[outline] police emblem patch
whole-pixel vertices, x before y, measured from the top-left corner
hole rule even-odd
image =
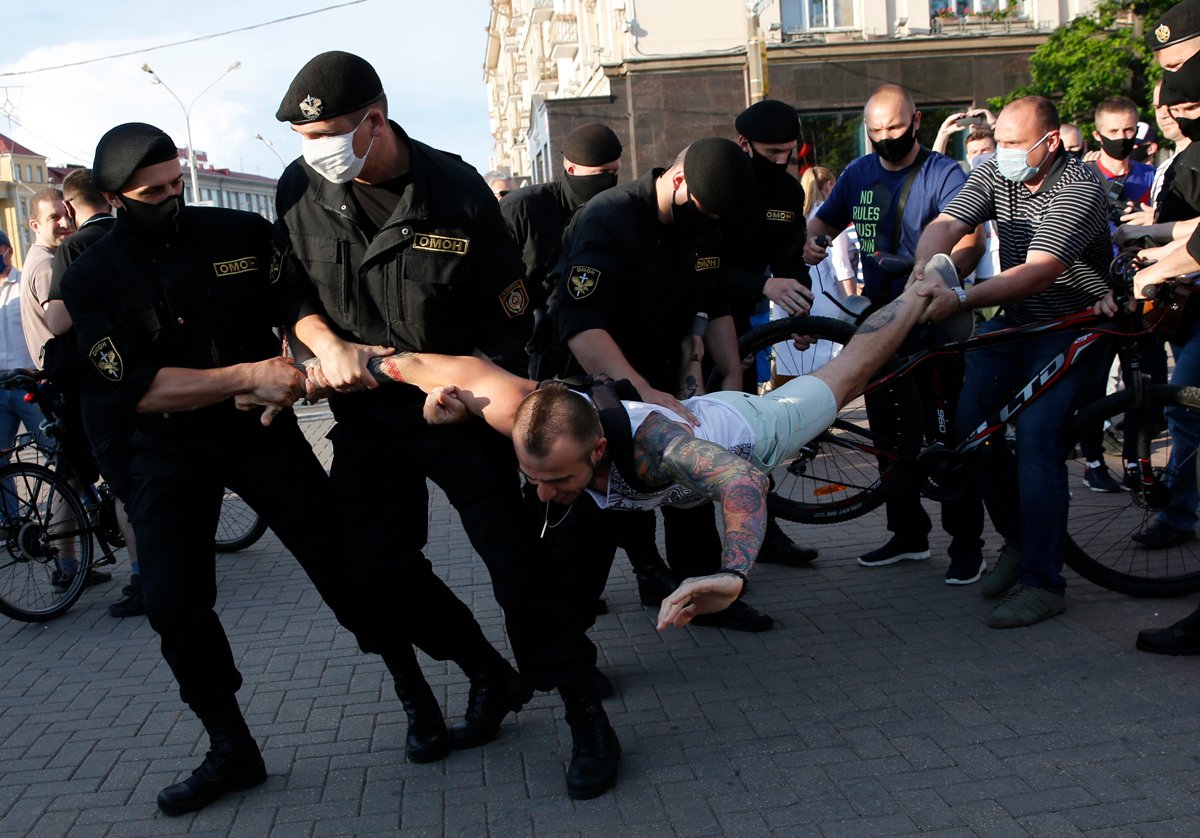
[[[568,279],[568,290],[575,299],[583,299],[595,291],[601,274],[599,270],[588,266],[578,265],[572,267]]]
[[[774,209],[776,210],[768,209],[765,215],[766,221],[777,221],[787,223],[791,223],[794,219],[795,215],[793,211]]]
[[[307,119],[315,119],[319,118],[323,110],[323,104],[321,99],[315,98],[310,94],[297,105]]]
[[[695,271],[701,271],[719,268],[721,263],[720,257],[701,257],[696,260],[695,267]]]
[[[501,292],[500,301],[505,313],[510,317],[517,317],[524,313],[528,306],[529,300],[523,280],[517,280]]]
[[[1170,39],[1171,35],[1171,31],[1169,26],[1165,24],[1161,24],[1156,28],[1154,33],[1157,40],[1160,44],[1166,44]]]
[[[413,240],[412,249],[461,256],[465,256],[469,249],[469,239],[429,234],[417,234]]]
[[[123,361],[111,339],[107,337],[98,342],[90,349],[89,356],[94,366],[102,377],[110,381],[117,382],[123,379]]]
[[[253,256],[243,257],[244,258],[235,259],[217,263],[213,263],[214,272],[218,277],[225,276],[253,271],[257,270],[257,257]]]

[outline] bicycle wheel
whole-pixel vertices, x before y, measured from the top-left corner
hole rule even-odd
[[[78,599],[83,589],[87,572],[91,568],[93,547],[87,515],[75,492],[49,468],[31,463],[13,463],[0,469],[0,612],[11,618],[28,622],[46,621],[64,614]]]
[[[1150,549],[1132,540],[1132,536],[1146,528],[1169,502],[1174,470],[1196,470],[1196,450],[1176,452],[1175,469],[1168,467],[1174,447],[1171,431],[1155,421],[1140,422],[1139,441],[1151,459],[1152,481],[1136,485],[1134,490],[1111,494],[1092,492],[1083,488],[1084,461],[1081,457],[1068,458],[1067,465],[1072,495],[1068,520],[1067,565],[1081,576],[1102,587],[1128,595],[1140,597],[1174,597],[1200,591],[1200,540],[1162,549]],[[1081,434],[1103,422],[1105,437],[1115,444],[1105,446],[1106,464],[1120,477],[1125,473],[1122,452],[1124,419],[1133,402],[1133,392],[1124,390],[1097,401],[1079,412],[1072,426],[1071,441],[1077,441]],[[1200,411],[1200,389],[1160,385],[1150,388],[1148,411],[1180,406],[1188,411]],[[1195,413],[1195,420],[1200,423],[1200,413]]]
[[[839,412],[833,426],[806,445],[793,460],[780,466],[773,474],[774,489],[768,501],[772,512],[783,519],[806,523],[834,523],[858,517],[880,505],[895,488],[903,484],[914,471],[912,460],[919,451],[922,438],[919,399],[913,383],[906,378],[870,395],[872,416],[887,416],[887,433],[873,433],[867,418],[866,401],[862,396],[849,402]],[[837,353],[854,335],[854,327],[832,318],[804,316],[773,321],[747,332],[738,343],[742,357],[773,348],[782,343],[790,344],[791,334],[810,335],[820,341],[827,341],[833,351],[823,350],[821,344],[789,357],[788,375],[807,375]]]
[[[215,540],[215,548],[217,552],[226,553],[236,552],[245,549],[258,541],[267,529],[266,524],[250,506],[235,492],[227,488],[224,495]]]

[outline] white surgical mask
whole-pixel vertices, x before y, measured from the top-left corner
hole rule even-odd
[[[1048,138],[1049,131],[1035,143],[1030,149],[1026,150],[998,147],[996,153],[997,166],[1001,175],[1015,183],[1023,183],[1032,179],[1036,174],[1039,167],[1028,165],[1028,155]]]
[[[302,153],[305,160],[311,167],[329,181],[343,184],[354,180],[362,170],[367,156],[373,143],[373,136],[363,157],[356,156],[353,149],[353,138],[358,129],[369,114],[369,111],[354,129],[345,134],[302,139]]]

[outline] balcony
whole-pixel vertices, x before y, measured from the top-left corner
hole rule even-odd
[[[551,25],[550,38],[550,57],[555,60],[574,58],[578,52],[579,44],[578,22],[574,15],[560,15],[555,17]]]
[[[529,10],[529,19],[530,25],[539,24],[552,18],[554,10],[554,0],[529,0],[527,7]]]
[[[512,80],[523,81],[528,78],[528,61],[525,55],[518,55],[513,59],[512,74]]]
[[[548,96],[556,92],[558,88],[558,70],[557,63],[553,61],[548,60],[540,62],[539,71],[539,77],[535,86],[536,93],[544,96]]]

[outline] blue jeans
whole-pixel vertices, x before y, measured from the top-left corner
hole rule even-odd
[[[1078,367],[1049,387],[1020,413],[1016,420],[1017,453],[1015,461],[999,430],[981,449],[973,465],[978,486],[996,530],[1008,542],[1023,549],[1020,583],[1062,594],[1066,587],[1061,572],[1065,557],[1069,491],[1065,461],[1066,427],[1081,395],[1094,389],[1094,377],[1102,375],[1103,345],[1092,343],[1081,358]],[[1080,335],[1078,330],[1045,335],[1000,346],[967,352],[965,380],[957,415],[959,434],[968,435]],[[1013,325],[996,317],[976,328],[976,335],[996,331]]]
[[[0,390],[0,449],[7,449],[13,445],[19,426],[23,424],[28,431],[36,435],[38,445],[47,450],[53,449],[53,443],[39,430],[44,417],[38,406],[24,401],[24,390]],[[3,481],[4,492],[0,492],[0,512],[7,518],[16,513],[14,496],[15,488],[10,478]],[[7,465],[10,459],[6,456],[0,459],[0,465]]]
[[[1200,417],[1196,412],[1177,407],[1169,407],[1163,411],[1168,424],[1172,445],[1166,480],[1171,488],[1171,497],[1168,507],[1158,514],[1157,520],[1179,530],[1194,530],[1198,522],[1196,511],[1200,501],[1200,492],[1197,488],[1196,454],[1200,441]],[[1171,344],[1175,360],[1175,368],[1171,380],[1172,385],[1189,386],[1200,386],[1200,321],[1195,321],[1179,342]]]

